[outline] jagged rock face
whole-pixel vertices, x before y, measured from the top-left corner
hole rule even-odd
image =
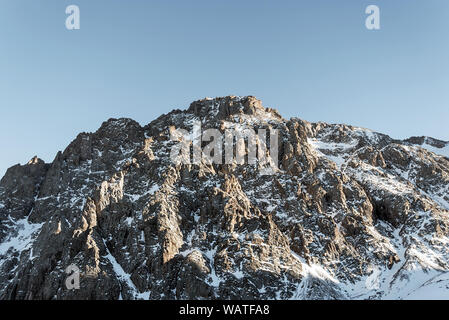
[[[82,133],[49,165],[35,158],[26,165],[11,167],[0,183],[0,299],[342,299],[415,298],[432,291],[434,297],[447,298],[449,283],[449,159],[420,146],[432,145],[436,151],[444,149],[447,143],[436,143],[428,138],[399,141],[382,134],[350,126],[308,122],[298,119],[285,120],[273,109],[264,108],[255,97],[230,97],[194,101],[186,111],[176,110],[155,120],[143,128],[131,119],[109,119],[96,133]],[[174,164],[169,153],[177,142],[170,139],[172,128],[180,128],[190,131],[198,120],[204,128],[273,128],[279,130],[279,166],[274,175],[263,175],[259,164]],[[79,290],[70,290],[65,287],[66,267],[75,264],[81,270]]]

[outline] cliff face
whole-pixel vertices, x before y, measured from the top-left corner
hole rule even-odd
[[[96,133],[82,133],[49,165],[35,157],[27,165],[11,167],[0,182],[0,299],[316,299],[449,298],[449,158],[443,156],[448,143],[425,137],[399,141],[369,130],[350,126],[308,122],[298,119],[285,120],[274,109],[266,109],[255,97],[224,97],[193,102],[186,111],[176,110],[160,117],[144,127],[129,119],[109,119]],[[266,176],[260,164],[215,164],[204,161],[199,164],[175,164],[169,156],[177,141],[169,139],[174,128],[190,131],[199,120],[203,129],[216,128],[223,132],[226,128],[278,129],[278,168]],[[66,267],[74,265],[80,269],[80,289],[66,289]]]

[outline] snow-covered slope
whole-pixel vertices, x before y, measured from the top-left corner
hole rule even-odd
[[[344,285],[351,298],[418,299],[448,299],[449,254],[447,234],[438,232],[433,233],[430,226],[440,219],[446,225],[449,211],[449,177],[447,173],[448,163],[437,155],[422,149],[427,144],[421,146],[397,144],[387,136],[366,129],[350,127],[342,125],[310,125],[317,131],[309,140],[318,156],[323,157],[337,164],[340,171],[360,183],[372,198],[372,203],[384,209],[390,204],[390,212],[374,221],[371,231],[385,244],[385,248],[395,254],[398,260],[392,267],[372,266],[370,272],[354,284]],[[425,203],[414,209],[413,204],[418,198]],[[434,175],[426,170],[433,165]],[[437,208],[437,215],[429,208]],[[433,147],[437,153],[442,150]],[[394,213],[396,202],[399,206]]]

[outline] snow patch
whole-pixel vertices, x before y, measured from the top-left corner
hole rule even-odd
[[[11,248],[19,252],[30,248],[35,239],[34,235],[40,231],[44,223],[35,224],[29,223],[28,218],[25,218],[14,222],[15,226],[11,229],[17,230],[17,233],[14,235],[10,235],[4,242],[0,244],[0,255],[4,255]]]
[[[119,279],[125,282],[132,291],[135,299],[142,300],[148,300],[151,292],[147,292],[141,293],[138,290],[135,286],[131,279],[131,275],[126,272],[125,271],[110,252],[106,245],[105,241],[104,243],[107,252],[107,254],[105,257],[112,265],[113,269],[115,273]]]

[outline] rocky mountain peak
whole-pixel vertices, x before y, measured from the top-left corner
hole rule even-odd
[[[203,118],[213,116],[219,120],[223,120],[233,115],[239,115],[243,114],[251,116],[260,116],[266,113],[272,113],[279,117],[281,117],[276,110],[263,107],[262,101],[253,96],[246,96],[242,97],[234,96],[225,96],[227,97],[211,98],[206,98],[192,102],[188,110],[196,116]]]
[[[103,133],[117,133],[124,130],[131,129],[135,129],[140,128],[140,127],[139,123],[132,119],[128,118],[111,118],[104,122],[103,122],[99,129],[97,131],[98,134]]]
[[[420,145],[427,144],[434,147],[441,148],[445,147],[449,142],[444,141],[425,136],[413,136],[403,141],[416,145]]]
[[[439,155],[442,150],[429,139],[400,141],[370,130],[346,125],[309,122],[295,118],[287,120],[252,96],[228,97],[194,101],[187,110],[175,110],[142,127],[131,119],[108,119],[95,133],[82,133],[48,165],[35,157],[28,164],[11,167],[0,182],[0,299],[351,299],[416,298],[428,291],[443,298],[449,285],[449,160]],[[173,141],[170,133],[174,127],[190,131],[195,122],[219,129],[274,128],[279,132],[277,143],[278,169],[267,174],[260,169],[260,163],[174,163],[169,156],[180,141]],[[75,290],[65,287],[66,269],[70,265],[80,269],[80,288]],[[249,143],[241,147],[248,153]]]
[[[27,165],[33,165],[40,164],[44,164],[45,162],[41,159],[36,156],[34,156],[31,160],[27,162]]]

